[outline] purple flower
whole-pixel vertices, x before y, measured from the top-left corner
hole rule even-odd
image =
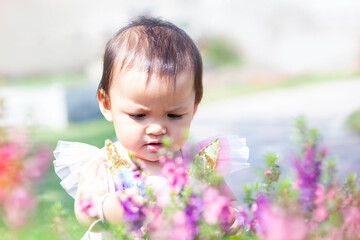
[[[260,218],[263,211],[269,206],[270,206],[270,201],[268,197],[268,196],[263,193],[258,193],[256,197],[255,202],[251,205],[251,209],[250,209],[253,214],[252,218],[248,216],[244,210],[239,212],[238,215],[238,219],[239,223],[244,224],[244,225],[248,231],[249,230],[251,233],[255,233],[258,229],[259,218]]]
[[[192,235],[196,235],[197,234],[199,229],[198,228],[197,224],[201,217],[202,212],[204,205],[201,198],[193,194],[192,194],[189,199],[188,203],[184,210],[185,212],[188,223],[191,227],[192,231]]]
[[[124,190],[130,188],[136,188],[138,189],[140,194],[144,196],[145,192],[144,180],[138,176],[137,170],[125,167],[121,167],[119,171],[115,177],[114,178],[115,187],[115,191]]]
[[[300,196],[299,198],[303,206],[304,211],[313,211],[313,201],[315,198],[315,194],[317,187],[317,183],[320,177],[321,171],[321,162],[316,159],[316,150],[315,146],[310,146],[305,149],[304,155],[302,158],[294,157],[293,161],[297,175],[297,183],[300,190]]]
[[[126,191],[123,196],[118,199],[120,204],[122,207],[124,211],[123,216],[123,220],[126,222],[131,224],[131,230],[136,230],[140,228],[143,224],[146,217],[146,209],[143,203],[141,196],[140,196],[135,192],[130,191]]]

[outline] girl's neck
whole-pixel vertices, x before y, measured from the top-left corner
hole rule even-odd
[[[162,171],[163,165],[158,161],[154,161],[140,160],[144,162],[146,166],[144,170],[146,174],[147,172],[148,176],[160,176]],[[174,155],[174,159],[177,157],[182,157],[182,153],[180,149],[179,151],[175,152]]]
[[[148,176],[159,176],[161,175],[161,171],[163,166],[159,161],[142,161],[146,164],[145,169],[144,169],[146,174],[148,174]]]

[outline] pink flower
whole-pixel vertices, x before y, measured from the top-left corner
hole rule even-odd
[[[320,222],[324,221],[327,217],[328,216],[328,212],[325,206],[321,205],[318,205],[315,209],[313,213],[313,217],[315,221]]]
[[[328,150],[326,146],[322,146],[320,149],[320,153],[322,157],[326,157],[328,152]]]
[[[166,184],[162,188],[160,192],[160,190],[156,191],[156,200],[157,204],[159,207],[163,207],[167,206],[170,202],[171,198],[170,198],[172,190],[170,186]]]
[[[49,161],[50,159],[50,153],[49,149],[45,148],[40,148],[35,155],[28,158],[24,166],[24,176],[29,179],[37,179],[41,177],[47,169],[51,162]]]
[[[172,232],[172,237],[169,239],[180,240],[189,240],[193,239],[192,233],[192,229],[190,225],[187,220],[186,214],[182,211],[179,210],[175,212],[173,218],[174,224],[174,228]]]
[[[186,183],[187,181],[187,177],[186,170],[183,164],[182,165],[183,162],[181,158],[176,158],[175,161],[169,161],[165,162],[165,163],[162,170],[162,175],[168,180],[169,184],[173,189],[176,195],[177,194],[178,194]]]
[[[319,205],[323,203],[326,197],[324,192],[324,188],[323,185],[322,185],[318,183],[317,186],[315,193],[315,198],[314,203],[315,205]]]
[[[253,211],[253,213],[257,211],[258,210],[258,206],[257,203],[253,203],[251,206],[251,208],[250,209],[252,213]]]
[[[35,206],[35,200],[25,189],[21,187],[16,187],[18,188],[13,189],[6,199],[3,206],[5,211],[5,216],[4,221],[5,219],[6,224],[12,227],[16,227],[20,226],[25,225],[28,217],[30,213],[33,209]]]
[[[353,197],[352,198],[352,194],[349,194],[348,196],[344,201],[342,205],[342,208],[344,208],[348,206],[352,201]]]
[[[293,216],[281,209],[281,208],[269,205],[267,205],[262,207],[261,211],[259,212],[258,225],[258,234],[260,238],[268,240],[301,240],[305,238],[307,234],[307,226],[304,220],[296,216]]]
[[[268,170],[264,170],[264,174],[267,175],[271,175],[272,174],[272,170],[270,169],[266,169]]]
[[[150,229],[150,239],[166,240],[170,239],[179,240],[189,240],[194,239],[193,237],[191,225],[189,225],[185,212],[181,210],[177,210],[173,215],[164,216],[164,214],[160,214],[160,209],[154,207],[150,212],[152,221],[150,222],[148,226]]]
[[[97,211],[94,203],[91,198],[85,199],[81,197],[80,196],[79,202],[80,208],[81,206],[81,211],[87,215],[87,216],[92,217],[97,217]]]
[[[346,235],[347,239],[359,239],[360,237],[360,230],[359,232],[360,226],[360,211],[359,207],[352,206],[344,211],[344,216],[345,216],[343,228],[344,234]]]
[[[219,194],[218,190],[217,190],[213,188],[210,188],[206,189],[203,195],[204,209],[204,219],[206,223],[211,224],[215,224],[219,222],[221,222],[220,223],[224,229],[227,229],[231,226],[229,226],[231,218],[229,206],[230,202],[230,200],[226,197]]]
[[[323,221],[327,218],[328,214],[328,212],[325,206],[324,207],[324,202],[326,198],[326,196],[324,192],[324,186],[318,183],[317,186],[317,188],[315,192],[315,198],[314,202],[315,206],[315,210],[313,212],[313,217],[314,221],[318,222],[322,222]]]

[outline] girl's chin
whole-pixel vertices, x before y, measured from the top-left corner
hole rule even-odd
[[[142,161],[149,162],[155,162],[159,161],[159,155],[157,154],[149,154],[153,156],[135,155],[134,158],[135,160],[138,159]]]

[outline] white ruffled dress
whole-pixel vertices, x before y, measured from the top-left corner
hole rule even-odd
[[[86,180],[89,186],[99,185],[104,188],[106,193],[111,193],[115,192],[115,186],[114,177],[110,171],[105,148],[100,149],[94,146],[83,143],[73,142],[59,141],[54,152],[55,159],[54,164],[55,171],[61,180],[60,184],[71,197],[75,198],[79,182]],[[217,163],[217,168],[221,169],[224,175],[232,173],[241,169],[249,167],[248,159],[249,155],[249,150],[246,144],[246,139],[234,136],[220,137],[221,143]],[[186,143],[179,152],[184,159],[190,159],[198,152],[208,144],[215,138],[210,138],[196,144]],[[95,240],[108,239],[105,232],[91,232],[92,225],[82,238],[82,240],[88,239]],[[165,178],[158,176],[149,176],[146,183],[156,189],[164,185]],[[119,154],[130,163],[132,163],[129,157],[128,152],[118,141],[115,145]]]

